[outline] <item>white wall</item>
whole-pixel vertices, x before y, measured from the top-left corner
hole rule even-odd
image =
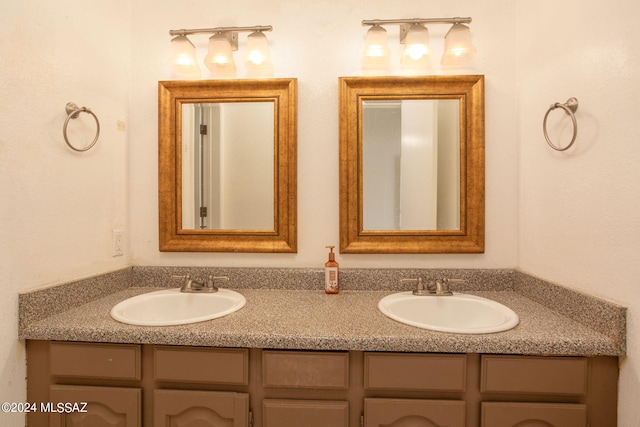
[[[515,5],[497,0],[479,2],[442,0],[429,2],[428,8],[423,2],[375,0],[368,1],[284,0],[261,2],[246,0],[227,2],[223,8],[216,2],[197,0],[184,4],[166,0],[132,0],[133,33],[131,127],[131,187],[132,253],[134,265],[191,265],[309,267],[321,267],[326,260],[325,245],[338,244],[338,116],[337,77],[359,74],[360,58],[367,29],[361,25],[361,20],[380,18],[473,16],[472,30],[479,54],[470,68],[457,72],[486,74],[487,160],[487,249],[485,254],[461,255],[338,255],[337,259],[345,267],[515,267],[517,241],[517,111],[513,108],[516,100],[514,17]],[[165,63],[169,53],[170,29],[267,24],[273,25],[273,32],[268,32],[276,77],[298,77],[299,88],[298,175],[298,254],[158,253],[157,209],[157,81],[171,77]],[[442,25],[432,27],[430,34],[434,50],[441,52],[443,37],[450,26]],[[396,66],[399,70],[400,45],[397,26],[388,28]],[[199,49],[200,61],[205,57],[208,37],[204,35],[191,38]],[[241,60],[247,33],[240,35],[240,48],[235,57],[241,75]],[[439,52],[434,53],[434,72],[439,73]]]
[[[127,122],[129,94],[129,0],[92,2],[61,1],[49,2],[27,0],[18,2],[3,2],[0,6],[0,167],[2,174],[0,181],[0,340],[0,401],[20,402],[25,400],[24,344],[17,340],[17,295],[20,291],[113,270],[129,265],[127,257],[111,257],[111,230],[128,228],[127,174],[127,133],[117,130],[117,120]],[[66,117],[65,104],[70,101],[92,108],[100,120],[101,135],[96,147],[83,154],[72,152],[64,143],[62,128]],[[93,139],[95,124],[89,115],[84,114],[68,125],[69,134],[79,146]],[[0,414],[0,422],[3,426],[24,425],[22,414]]]
[[[620,0],[609,2],[568,0],[564,1],[542,0],[535,2],[518,2],[518,46],[520,145],[520,222],[519,265],[524,271],[628,306],[628,358],[622,362],[620,382],[619,426],[635,426],[640,418],[640,325],[638,317],[640,302],[640,153],[638,126],[640,83],[640,36],[635,19],[640,13],[640,3]],[[580,103],[577,113],[578,137],[573,147],[561,154],[547,146],[542,131],[542,121],[548,106],[574,96]],[[549,130],[562,144],[569,141],[571,128],[559,137],[559,125],[550,125]],[[559,111],[553,111],[554,119],[562,118],[566,125],[571,120]]]

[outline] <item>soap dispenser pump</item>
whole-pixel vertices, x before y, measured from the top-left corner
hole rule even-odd
[[[339,291],[339,264],[335,260],[335,255],[333,251],[334,246],[325,246],[330,249],[329,258],[325,265],[325,292],[328,294],[337,294]]]

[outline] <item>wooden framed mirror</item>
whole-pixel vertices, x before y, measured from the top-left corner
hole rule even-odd
[[[484,248],[484,78],[481,74],[455,76],[367,77],[339,77],[340,165],[340,253],[483,253]]]
[[[289,78],[253,80],[164,81],[158,82],[159,146],[159,251],[192,252],[297,252],[297,80]]]

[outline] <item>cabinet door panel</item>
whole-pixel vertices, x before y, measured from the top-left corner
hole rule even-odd
[[[157,381],[165,381],[199,383],[205,382],[209,383],[243,385],[248,385],[248,362],[249,354],[247,349],[227,349],[165,346],[154,346],[155,367],[154,376]]]
[[[426,390],[459,392],[465,390],[466,382],[466,356],[450,354],[415,354],[393,353],[365,353],[365,388],[369,390]]]
[[[197,427],[201,426],[214,427],[248,427],[249,395],[244,393],[176,390],[154,390],[154,404],[153,427]]]
[[[50,414],[50,427],[139,427],[141,423],[141,390],[136,388],[74,386],[52,385],[50,389],[50,401],[54,406],[48,411],[58,411],[57,403],[67,403],[72,406],[62,406],[62,413],[54,412]],[[83,402],[87,403],[85,408]]]
[[[406,399],[365,398],[364,411],[365,427],[439,427],[443,426],[452,427],[465,427],[465,403],[461,401]]]
[[[347,401],[326,401],[265,399],[263,402],[263,427],[348,427],[349,407]]]
[[[139,380],[141,373],[141,351],[139,345],[125,344],[111,344],[64,342],[51,342],[50,347],[50,364],[51,374],[55,376],[134,380]]]
[[[274,351],[266,349],[263,353],[263,387],[280,387],[326,389],[349,389],[349,352]]]
[[[484,355],[482,359],[481,392],[524,393],[553,394],[580,395],[586,394],[588,370],[587,358],[579,357],[535,357]]]
[[[576,404],[534,403],[488,402],[482,402],[481,409],[482,427],[587,427],[587,414],[586,405]]]

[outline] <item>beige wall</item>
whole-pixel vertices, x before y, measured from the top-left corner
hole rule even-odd
[[[628,358],[622,362],[620,385],[619,426],[635,426],[640,418],[640,354],[638,350],[640,331],[637,315],[640,308],[640,147],[637,128],[640,86],[640,32],[636,31],[635,17],[640,13],[639,3],[619,0],[607,2],[569,0],[561,2],[544,0],[536,2],[518,2],[519,37],[518,46],[520,149],[520,184],[519,267],[530,273],[628,306]],[[575,146],[562,153],[557,153],[547,146],[540,127],[549,104],[566,101],[572,95],[580,101],[577,117],[579,132]],[[562,136],[554,132],[555,138],[568,143],[572,132],[569,127]],[[553,118],[562,118],[560,111],[554,111]],[[550,125],[549,132],[560,130],[557,126]],[[562,123],[570,124],[568,116]]]
[[[123,0],[80,3],[65,0],[53,3],[30,0],[0,5],[0,160],[4,178],[0,182],[0,240],[3,244],[0,259],[0,338],[10,345],[0,346],[0,400],[24,401],[24,348],[16,338],[17,292],[130,265],[176,265],[321,267],[326,259],[324,246],[338,243],[338,168],[337,77],[357,74],[366,29],[359,24],[362,19],[409,17],[473,16],[472,28],[478,54],[471,67],[460,72],[486,75],[486,253],[477,255],[337,255],[343,267],[521,267],[526,271],[630,306],[629,358],[623,363],[620,404],[620,425],[631,425],[640,417],[637,339],[640,330],[634,316],[640,306],[639,290],[637,170],[640,148],[632,133],[638,88],[638,36],[632,18],[639,6],[595,2],[530,2],[441,0],[432,2],[373,0],[300,0],[213,2],[209,1]],[[170,77],[166,65],[170,28],[273,24],[270,38],[276,76],[299,78],[298,191],[299,252],[295,254],[161,254],[157,248],[157,81]],[[578,96],[580,133],[575,150],[564,154],[553,153],[542,140],[541,121],[548,104]],[[67,100],[92,107],[101,119],[102,136],[95,149],[83,155],[70,152],[63,143],[61,131]],[[128,245],[126,257],[111,258],[111,230],[126,229]],[[437,26],[430,31],[436,55],[447,26]],[[392,51],[398,58],[397,28],[389,27]],[[2,425],[21,425],[22,418],[1,414]],[[127,123],[127,132],[117,131],[117,120]],[[206,36],[194,39],[204,53]]]
[[[127,124],[130,86],[129,63],[130,25],[129,0],[90,2],[60,1],[59,2],[28,1],[4,2],[0,5],[0,182],[0,354],[0,401],[20,402],[25,400],[24,343],[17,340],[17,293],[22,290],[121,268],[130,264],[128,257],[111,257],[111,230],[116,229],[128,230],[128,134],[117,129],[118,120]],[[72,152],[64,143],[62,128],[66,117],[65,106],[68,101],[93,109],[101,124],[101,137],[93,149],[83,154]],[[91,141],[96,127],[90,116],[84,114],[68,125],[69,135],[78,146]],[[24,425],[22,414],[1,414],[0,424],[4,426]]]
[[[283,0],[266,2],[244,0],[227,3],[221,9],[216,2],[204,1],[191,2],[195,7],[177,7],[174,1],[133,0],[132,72],[131,131],[131,193],[136,195],[131,201],[132,254],[135,265],[193,265],[321,267],[326,260],[325,245],[338,245],[338,118],[337,77],[359,74],[360,58],[367,29],[360,24],[363,19],[406,17],[472,16],[474,39],[480,53],[471,67],[458,73],[481,73],[486,75],[487,111],[487,252],[480,255],[336,255],[344,267],[514,267],[516,263],[517,207],[517,129],[515,57],[515,6],[503,1],[434,1],[426,9],[423,2],[374,0],[360,1]],[[257,24],[274,26],[268,34],[276,77],[298,77],[299,89],[298,176],[298,254],[187,254],[158,252],[156,162],[157,126],[157,80],[170,78],[166,64],[170,29]],[[439,53],[448,25],[433,26],[431,37],[434,50],[434,72],[439,73]],[[399,68],[400,45],[397,26],[388,28],[395,65]],[[207,35],[193,38],[202,59],[206,53]],[[240,51],[235,54],[239,69],[247,33],[240,36]]]

